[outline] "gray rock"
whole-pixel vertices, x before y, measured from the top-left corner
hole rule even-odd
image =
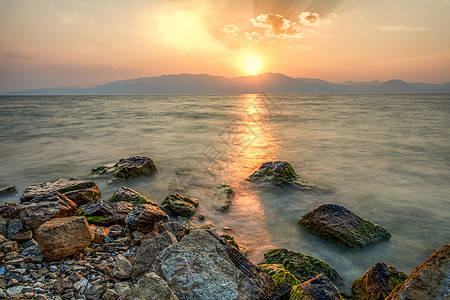
[[[124,201],[114,202],[114,203],[100,199],[99,200],[84,205],[79,208],[78,215],[82,215],[85,216],[89,223],[101,226],[108,226],[112,224],[124,224],[126,216],[133,210],[133,204],[129,202]]]
[[[355,248],[362,247],[382,241],[387,240],[391,237],[390,233],[384,228],[365,219],[355,214],[346,208],[335,204],[324,204],[306,214],[297,222],[313,233],[330,240],[351,248]]]
[[[103,294],[101,300],[116,300],[119,296],[114,289],[107,289]]]
[[[110,199],[109,201],[112,202],[125,201],[130,202],[134,205],[145,204],[151,204],[157,206],[157,204],[153,202],[149,199],[143,196],[137,192],[127,187],[121,187],[116,191]]]
[[[15,186],[13,185],[9,186],[8,186],[0,188],[0,197],[5,196],[12,194],[18,193],[17,192],[17,190]]]
[[[114,164],[111,164],[92,169],[92,174],[105,175],[112,175],[112,179],[109,183],[116,182],[122,180],[126,180],[143,176],[150,176],[158,172],[158,171],[153,161],[149,157],[134,156],[124,159],[120,159],[118,163]]]
[[[7,229],[7,222],[8,224],[7,220],[0,216],[0,234],[4,235]]]
[[[158,233],[162,233],[165,231],[167,231],[171,233],[176,237],[177,241],[180,241],[184,236],[188,234],[188,231],[184,223],[177,221],[169,221],[167,222],[160,222],[155,225],[155,229]]]
[[[114,284],[114,290],[115,290],[117,294],[122,295],[126,294],[131,288],[130,289],[130,284],[127,282],[119,282]]]
[[[102,295],[107,288],[105,284],[94,284],[88,283],[83,293],[84,296],[89,300],[96,300],[100,299]]]
[[[16,234],[11,237],[10,238],[10,239],[18,242],[18,243],[22,243],[28,241],[32,239],[33,235],[32,231],[27,231],[25,232]]]
[[[290,300],[341,300],[339,291],[336,287],[330,280],[328,277],[322,274],[320,274],[315,277],[301,284],[296,285],[292,288]]]
[[[133,279],[135,279],[150,271],[159,253],[170,245],[176,243],[177,241],[176,237],[171,233],[167,231],[163,231],[161,234],[157,235],[152,239],[142,243],[140,247],[138,248],[133,266]]]
[[[5,236],[8,238],[15,235],[21,231],[23,227],[23,225],[21,221],[17,219],[10,219],[8,223],[6,233],[5,231]]]
[[[212,195],[215,200],[215,202],[213,205],[214,209],[218,211],[223,211],[227,210],[230,206],[232,202],[232,200],[234,196],[234,192],[229,185],[222,184],[215,187],[211,190]]]
[[[196,230],[185,237],[178,243],[173,244],[161,252],[151,270],[166,281],[171,289],[179,299],[217,299],[218,295],[224,299],[261,299],[270,292],[273,287],[274,283],[270,276],[261,271],[244,257],[240,252],[228,245],[225,241],[210,230]]]
[[[264,300],[290,300],[290,296],[292,289],[292,285],[288,283],[283,283],[285,284],[280,285],[277,289],[272,292],[266,297],[265,296]]]
[[[140,231],[144,233],[151,232],[156,224],[161,221],[166,221],[169,219],[167,214],[158,207],[150,204],[143,204],[138,206],[137,206],[127,215],[125,219],[125,223],[127,224],[130,229]]]
[[[133,269],[131,263],[122,254],[118,254],[115,259],[115,265],[113,269],[113,274],[116,278],[123,279],[128,279],[131,277]]]
[[[121,297],[121,300],[179,300],[173,293],[170,289],[167,283],[163,279],[153,272],[151,272],[144,275],[131,289],[124,297]]]
[[[17,286],[10,287],[6,289],[6,294],[7,292],[8,296],[12,297],[21,293],[22,291],[23,286],[19,286],[21,285]]]
[[[161,207],[166,210],[175,215],[189,218],[194,214],[198,207],[199,203],[198,199],[189,197],[183,196],[179,194],[168,194],[161,204]]]

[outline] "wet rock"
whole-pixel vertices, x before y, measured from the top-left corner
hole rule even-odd
[[[109,232],[108,236],[113,238],[115,237],[119,237],[123,236],[124,232],[123,227],[120,225],[114,225],[109,228]]]
[[[132,266],[130,262],[121,254],[120,254],[116,256],[115,261],[115,265],[113,269],[113,274],[116,278],[123,279],[128,279],[131,277],[132,273]]]
[[[289,300],[292,288],[291,284],[287,283],[283,283],[285,284],[280,285],[277,289],[272,292],[267,296],[263,299],[266,300]]]
[[[0,215],[0,234],[4,235],[5,234],[7,229],[7,225],[8,221],[2,217]]]
[[[114,202],[114,203],[100,199],[99,200],[84,205],[79,208],[78,215],[85,216],[89,223],[101,226],[107,226],[113,224],[124,224],[126,216],[133,210],[133,204],[129,202],[124,201]]]
[[[171,245],[161,252],[153,265],[152,270],[168,283],[171,289],[179,299],[216,299],[218,294],[224,299],[261,299],[273,289],[273,280],[266,274],[261,271],[249,261],[238,251],[232,247],[225,241],[210,230],[196,230],[185,237],[179,242]]]
[[[156,259],[160,252],[172,244],[176,243],[177,241],[176,237],[171,233],[167,231],[164,231],[160,234],[156,235],[153,239],[143,242],[137,251],[133,266],[133,272],[132,276],[135,279],[150,271]]]
[[[15,235],[21,231],[23,227],[23,225],[21,221],[17,219],[13,219],[9,220],[5,234],[6,237],[9,238],[14,235]]]
[[[156,224],[161,221],[166,221],[169,219],[166,213],[156,206],[149,204],[143,204],[135,207],[126,217],[125,222],[131,230],[136,230],[145,233],[151,232]]]
[[[297,222],[313,233],[327,239],[351,248],[355,248],[362,247],[385,240],[388,240],[391,236],[389,232],[384,228],[365,219],[355,214],[346,208],[335,204],[324,204],[306,214]]]
[[[119,180],[137,178],[143,176],[150,176],[158,172],[156,167],[152,160],[149,157],[133,156],[125,159],[120,159],[119,162],[113,165],[108,165],[99,167],[92,170],[92,174],[105,175],[112,175],[111,183]]]
[[[188,234],[188,231],[184,223],[177,221],[169,221],[167,222],[160,222],[155,225],[155,229],[158,233],[162,233],[165,231],[167,231],[171,233],[176,237],[177,241],[180,241],[184,236]]]
[[[259,169],[247,178],[247,180],[255,183],[261,186],[265,186],[292,187],[303,190],[321,190],[325,191],[326,189],[317,185],[312,184],[305,181],[301,180],[295,172],[292,166],[288,162],[284,161],[276,161],[272,162],[267,162],[262,164]]]
[[[432,254],[427,261],[417,267],[409,274],[408,278],[396,287],[386,299],[387,300],[420,299],[448,299],[450,295],[450,242]]]
[[[313,278],[319,274],[323,273],[334,282],[341,280],[339,275],[329,264],[322,260],[297,252],[280,248],[278,249],[271,249],[264,254],[264,264],[281,264],[300,281],[303,282]]]
[[[157,205],[157,204],[153,202],[149,199],[143,196],[137,192],[127,187],[121,187],[115,192],[109,201],[112,202],[125,201],[130,202],[134,205],[145,204],[150,204],[158,206]]]
[[[17,250],[18,246],[17,242],[15,241],[6,241],[0,245],[0,251],[3,252],[7,253],[12,252]]]
[[[341,300],[339,291],[333,283],[332,283],[328,277],[322,274],[320,274],[315,277],[303,283],[293,287],[291,293],[291,300]]]
[[[172,214],[180,216],[189,218],[194,214],[197,209],[199,203],[198,199],[189,197],[183,196],[179,194],[168,194],[161,204],[162,208],[168,211]]]
[[[5,196],[12,194],[18,193],[17,192],[16,187],[13,185],[9,186],[8,186],[0,188],[0,197]]]
[[[109,235],[109,233],[110,229],[108,227],[104,227],[93,225],[95,224],[90,224],[90,226],[89,226],[92,231],[94,235],[93,243],[102,244]]]
[[[83,217],[70,217],[66,218],[59,218],[50,220],[39,227],[36,232],[36,239],[39,245],[39,249],[46,260],[54,260],[66,257],[86,248],[94,238],[94,236],[85,218]]]
[[[211,190],[212,195],[215,200],[215,202],[213,205],[214,209],[218,211],[223,211],[227,210],[230,206],[232,202],[232,200],[234,196],[234,192],[229,185],[222,184],[215,187]]]
[[[59,179],[54,181],[42,183],[31,185],[25,189],[23,196],[21,198],[21,203],[25,202],[29,202],[33,200],[36,196],[44,194],[53,194],[56,192],[63,194],[70,193],[65,197],[67,197],[76,203],[80,205],[89,202],[94,201],[100,198],[100,193],[97,186],[93,181],[85,180],[79,180],[71,178],[72,179]]]
[[[153,272],[151,272],[144,275],[131,289],[124,297],[121,297],[121,300],[179,300],[170,289],[167,283],[163,279]]]
[[[19,242],[17,243],[22,243],[31,240],[33,236],[32,231],[27,231],[25,232],[16,234],[11,237],[10,236],[10,240],[13,240]]]
[[[352,293],[356,299],[365,300],[363,299],[381,300],[386,298],[396,286],[405,280],[409,276],[405,273],[397,271],[395,267],[387,265],[383,263],[378,263],[370,269],[362,276],[353,281],[352,288]]]

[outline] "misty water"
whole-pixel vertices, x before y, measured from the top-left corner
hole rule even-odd
[[[191,225],[210,224],[219,232],[234,235],[254,263],[260,262],[265,251],[275,247],[287,248],[323,259],[336,269],[346,281],[342,288],[347,291],[352,281],[378,262],[391,264],[408,273],[417,265],[425,261],[434,250],[450,241],[450,138],[450,94],[430,94],[426,95],[280,95],[124,96],[68,96],[0,97],[0,186],[15,184],[19,193],[0,201],[18,201],[27,185],[62,178],[92,178],[100,188],[103,199],[108,199],[120,185],[107,185],[108,178],[95,178],[89,175],[92,168],[133,155],[151,156],[160,171],[158,175],[127,182],[126,185],[159,204],[170,191],[184,189],[185,194],[200,198],[199,209],[191,221]],[[339,204],[388,229],[392,235],[391,240],[361,249],[347,249],[308,233],[295,223],[307,212],[323,203]],[[319,194],[288,190],[261,190],[245,180],[261,163],[275,160],[288,160],[302,179],[333,189],[333,193]],[[236,193],[232,206],[227,213],[216,212],[207,191],[211,187],[221,183],[231,184]],[[200,214],[207,216],[203,222],[197,218]]]

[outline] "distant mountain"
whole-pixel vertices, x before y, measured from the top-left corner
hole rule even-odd
[[[278,73],[266,73],[260,75],[229,78],[204,74],[182,74],[158,76],[116,81],[90,88],[65,87],[27,90],[9,93],[6,95],[128,95],[151,94],[242,94],[263,92],[268,93],[361,93],[379,94],[394,93],[450,93],[450,83],[441,84],[409,83],[396,79],[384,82],[377,81],[365,82],[356,82],[348,81],[341,83],[333,83],[318,79],[300,78],[294,78]]]

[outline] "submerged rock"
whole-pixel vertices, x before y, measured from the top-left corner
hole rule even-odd
[[[417,267],[409,274],[408,278],[396,287],[386,299],[387,300],[420,299],[448,299],[450,296],[450,242],[432,254],[427,261]]]
[[[315,234],[348,247],[355,248],[362,247],[388,239],[392,236],[386,229],[359,216],[342,206],[331,204],[324,204],[306,214],[300,219],[298,223]]]
[[[57,260],[76,253],[84,249],[89,246],[90,242],[94,239],[94,235],[87,222],[84,217],[69,217],[65,218],[61,218],[53,219],[41,225],[36,231],[36,239],[39,245],[40,250],[46,260]]]
[[[102,226],[107,226],[113,224],[124,224],[126,216],[133,210],[133,204],[129,202],[124,201],[114,202],[114,203],[100,199],[94,202],[89,203],[82,206],[79,209],[78,215],[85,216],[89,223]]]
[[[307,281],[292,288],[290,300],[341,300],[339,291],[329,278],[323,274],[320,274],[315,277]]]
[[[383,263],[378,263],[370,269],[362,276],[354,280],[352,286],[352,293],[355,299],[368,300],[382,300],[386,298],[396,286],[405,280],[408,276],[406,273],[397,271],[395,267],[387,265]]]
[[[179,242],[171,245],[161,252],[153,265],[152,270],[168,283],[171,289],[179,299],[218,299],[219,295],[223,299],[261,299],[271,291],[274,283],[270,276],[261,271],[249,261],[238,251],[229,245],[225,241],[210,230],[196,230],[185,237]]]
[[[133,156],[132,157],[121,159],[115,164],[111,165],[107,165],[92,169],[92,174],[105,175],[112,175],[112,179],[109,183],[114,182],[121,180],[126,180],[136,178],[143,176],[149,176],[154,174],[158,172],[158,171],[153,161],[149,157]]]
[[[162,221],[166,221],[169,219],[168,215],[157,206],[149,204],[142,204],[137,206],[129,213],[125,219],[125,223],[127,224],[130,229],[140,231],[144,233],[148,233],[153,231],[154,227],[158,222]]]
[[[335,282],[342,280],[339,275],[329,264],[324,261],[311,256],[281,248],[278,249],[271,249],[264,254],[264,259],[263,263],[268,264],[280,264],[299,280],[302,282],[306,281],[322,273]]]
[[[136,284],[132,286],[131,290],[127,292],[124,296],[119,299],[123,300],[179,300],[173,293],[170,289],[167,283],[163,279],[153,272],[149,272],[142,277]]]
[[[315,185],[299,179],[292,166],[288,162],[284,161],[276,161],[272,162],[267,162],[262,164],[259,169],[247,178],[247,180],[258,184],[258,185],[265,186],[292,187],[303,190],[314,190],[318,191],[320,190],[325,191],[326,189],[317,185]]]
[[[93,181],[85,180],[78,180],[73,178],[71,179],[59,179],[54,181],[42,183],[31,185],[25,189],[23,196],[21,198],[21,203],[28,202],[32,202],[34,198],[40,195],[48,194],[52,194],[56,192],[63,194],[67,197],[73,201],[78,205],[82,205],[86,203],[94,201],[100,198],[101,195],[97,185]]]
[[[9,186],[8,186],[0,188],[0,197],[12,194],[17,193],[17,190],[15,186],[13,185]]]
[[[110,199],[109,201],[112,202],[124,201],[131,202],[133,205],[146,204],[158,205],[137,192],[127,187],[121,187],[116,191]]]
[[[224,184],[220,184],[222,185],[215,186],[211,191],[213,197],[215,201],[213,204],[214,209],[218,211],[223,211],[227,210],[230,206],[232,202],[232,200],[234,196],[234,192],[229,185]]]
[[[172,214],[180,216],[189,218],[194,214],[198,207],[199,203],[198,199],[189,197],[183,196],[179,194],[171,194],[166,196],[166,197],[161,204],[162,208],[168,211]]]

